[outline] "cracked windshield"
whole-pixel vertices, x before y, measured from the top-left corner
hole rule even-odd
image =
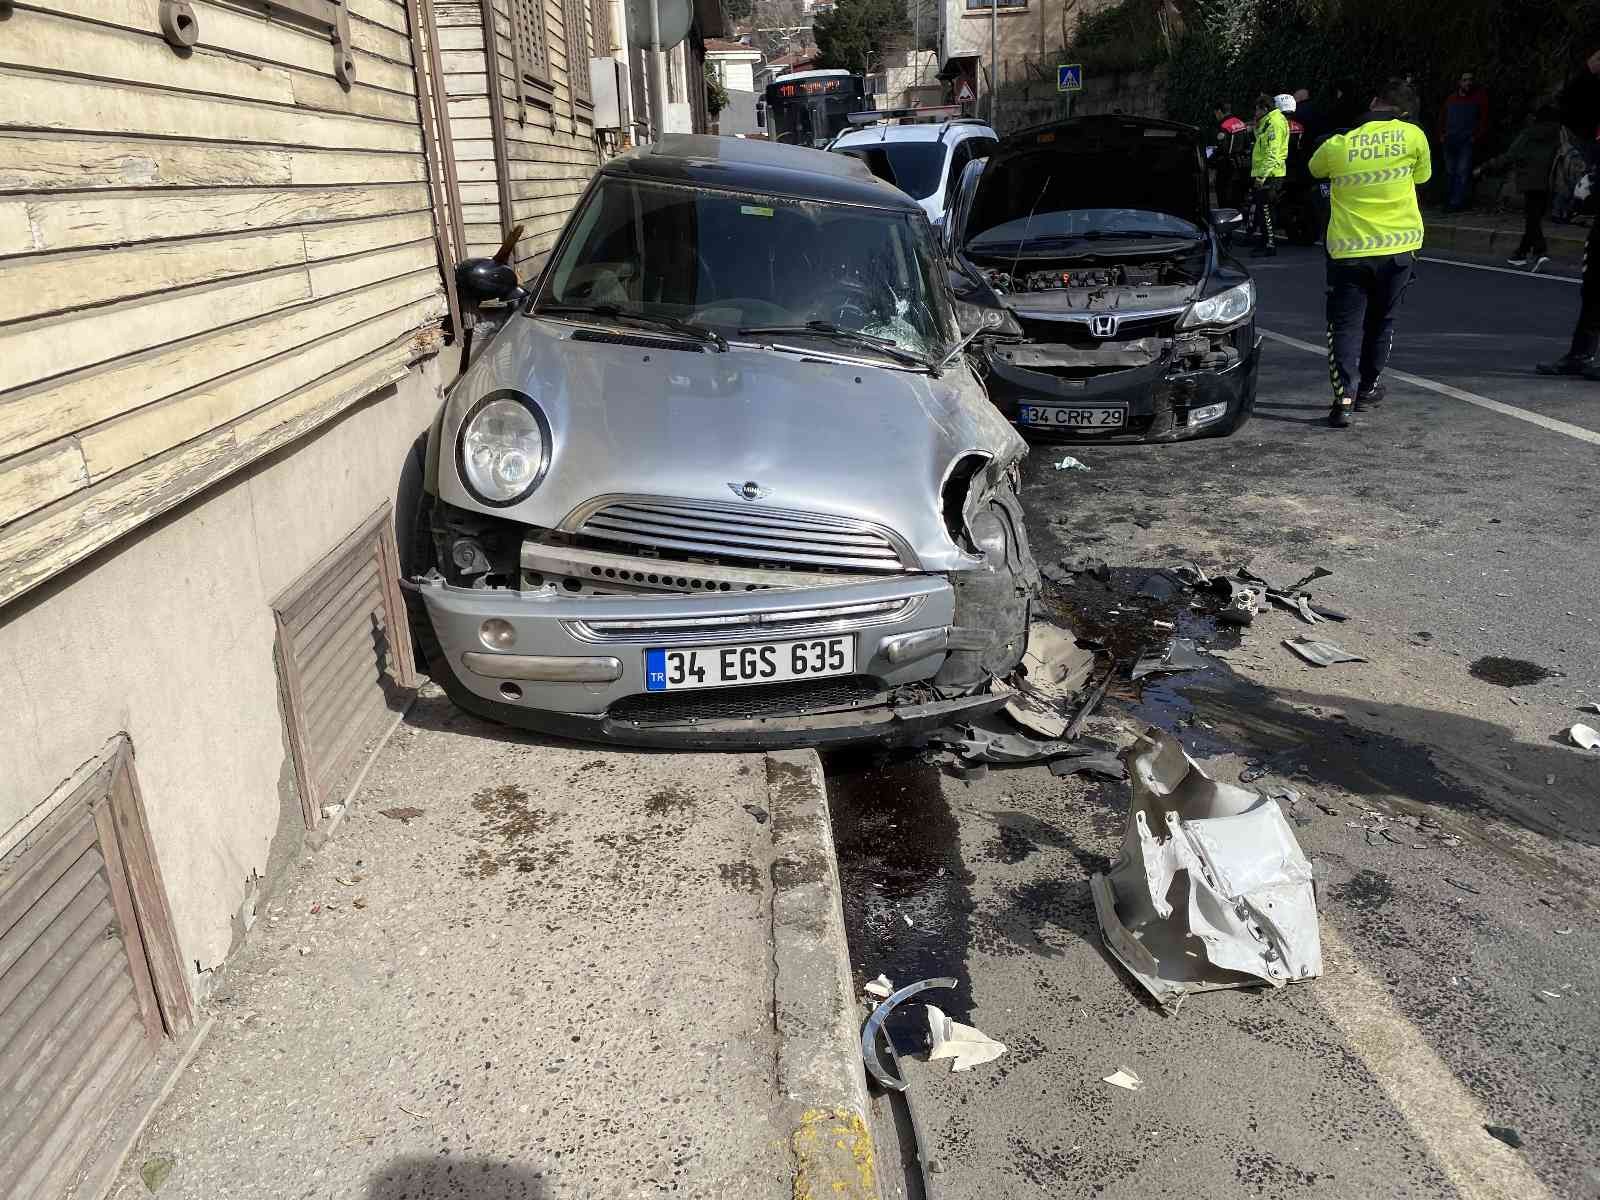
[[[913,213],[618,180],[599,189],[579,217],[539,307],[544,312],[567,306],[614,307],[629,315],[689,322],[732,336],[763,336],[782,328],[784,339],[821,337],[822,325],[865,335],[926,359],[941,353],[957,338],[928,229]],[[865,338],[850,347],[873,352]]]

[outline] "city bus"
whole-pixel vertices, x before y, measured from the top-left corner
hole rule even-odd
[[[841,69],[798,72],[779,76],[766,87],[764,95],[765,130],[769,140],[804,146],[821,148],[848,125],[848,115],[871,107],[871,99],[866,90],[864,76]]]

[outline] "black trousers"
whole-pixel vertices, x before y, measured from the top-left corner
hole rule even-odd
[[[1282,177],[1268,177],[1258,185],[1253,186],[1252,197],[1255,219],[1265,246],[1273,246],[1275,242],[1274,208],[1282,192],[1284,182]]]
[[[1378,381],[1391,351],[1395,310],[1414,275],[1416,254],[1407,254],[1327,260],[1327,314],[1330,380],[1337,406],[1353,402],[1356,393],[1369,391]]]
[[[1548,190],[1532,190],[1524,193],[1524,215],[1525,227],[1516,257],[1531,255],[1537,256],[1545,254],[1548,248],[1542,226],[1542,220],[1548,208],[1550,194]]]
[[[1570,353],[1579,356],[1593,356],[1600,345],[1600,220],[1592,226],[1585,245],[1582,274],[1580,314],[1572,338]]]

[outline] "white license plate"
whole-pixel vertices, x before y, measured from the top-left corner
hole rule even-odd
[[[1022,425],[1062,428],[1106,429],[1124,427],[1127,419],[1127,409],[1125,405],[1105,407],[1067,407],[1020,405],[1018,421]]]
[[[792,681],[853,673],[855,666],[855,642],[853,634],[775,642],[677,648],[654,648],[646,651],[646,684],[649,691],[679,690]]]

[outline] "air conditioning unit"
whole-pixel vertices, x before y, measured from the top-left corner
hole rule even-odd
[[[594,125],[597,130],[625,130],[630,124],[630,97],[628,65],[610,56],[590,59],[591,92]]]

